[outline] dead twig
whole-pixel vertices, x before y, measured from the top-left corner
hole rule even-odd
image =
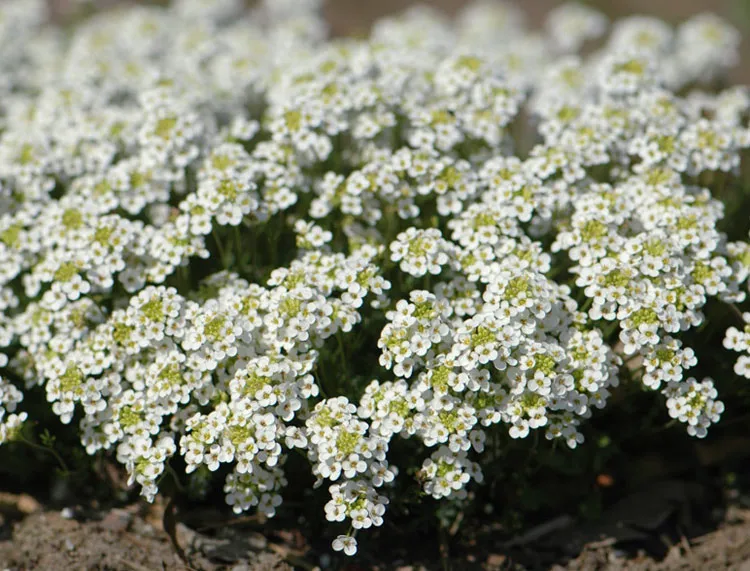
[[[285,546],[276,543],[268,542],[268,548],[277,554],[285,561],[296,568],[302,568],[308,571],[312,571],[318,567],[306,560],[300,555],[293,553],[291,549]]]
[[[584,549],[589,550],[596,550],[604,548],[613,546],[617,543],[617,539],[613,537],[609,537],[598,541],[590,542],[584,544]]]
[[[170,498],[164,510],[162,522],[164,530],[167,534],[174,549],[181,561],[186,565],[190,566],[190,561],[182,547],[181,547],[177,538],[177,526],[176,507],[174,498]]]
[[[204,525],[197,529],[198,532],[203,532],[219,528],[223,528],[240,525],[248,523],[262,524],[264,518],[256,514],[239,517],[235,517],[231,519],[225,519],[217,522]]]
[[[569,526],[574,522],[573,518],[566,514],[564,514],[537,526],[527,532],[504,543],[502,547],[507,548],[519,546],[523,546],[536,541],[549,534]]]
[[[120,558],[119,560],[122,564],[131,569],[134,571],[149,571],[147,568],[141,565],[134,562],[128,560],[124,558]]]
[[[464,518],[464,511],[459,511],[451,525],[449,529],[448,528],[448,533],[450,537],[454,537],[457,533]]]

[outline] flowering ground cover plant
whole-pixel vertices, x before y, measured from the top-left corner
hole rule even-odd
[[[589,8],[571,4],[552,11],[543,31],[531,31],[511,4],[476,2],[451,23],[425,8],[377,23],[368,39],[328,39],[317,0],[268,0],[248,11],[240,0],[178,0],[165,7],[130,6],[90,16],[69,29],[46,25],[42,0],[10,0],[0,4],[0,408],[0,443],[24,437],[24,395],[41,392],[61,422],[74,425],[87,454],[113,453],[147,499],[154,499],[166,470],[208,489],[220,473],[226,501],[238,513],[255,509],[273,517],[284,496],[289,456],[303,457],[328,498],[324,516],[338,529],[333,549],[354,555],[358,530],[382,525],[397,479],[440,501],[459,501],[484,480],[483,450],[501,434],[520,440],[534,433],[572,448],[583,445],[586,420],[606,406],[614,390],[625,383],[654,391],[690,436],[703,437],[725,410],[712,377],[692,375],[699,361],[689,333],[732,314],[738,321],[725,331],[724,347],[737,352],[735,375],[750,378],[750,313],[741,314],[750,270],[749,216],[732,196],[749,143],[750,92],[745,88],[712,89],[735,60],[739,33],[711,14],[698,15],[674,29],[659,20],[636,16],[613,24]],[[391,452],[403,439],[416,443],[416,453],[396,464]]]

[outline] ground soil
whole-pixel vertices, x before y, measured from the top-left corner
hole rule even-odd
[[[165,531],[162,501],[154,506],[138,504],[97,513],[91,512],[84,514],[69,508],[62,510],[45,510],[38,504],[20,519],[8,522],[1,528],[5,539],[0,542],[0,569],[16,571],[55,571],[59,570],[112,571],[290,571],[294,568],[284,561],[284,557],[293,559],[288,548],[280,554],[273,551],[265,538],[252,532],[234,533],[230,539],[227,535],[212,538],[200,536],[183,524],[178,524],[172,537]]]
[[[481,570],[486,571],[606,571],[750,571],[750,496],[738,495],[721,508],[699,504],[707,499],[696,483],[670,480],[645,487],[613,504],[595,522],[578,521],[568,516],[559,516],[508,538],[490,518],[465,524],[456,535],[415,544],[414,538],[388,536],[382,545],[372,545],[353,560],[335,559],[325,546],[310,547],[305,527],[284,529],[268,525],[254,517],[231,519],[218,510],[186,511],[175,516],[163,499],[152,505],[141,503],[101,511],[79,507],[50,510],[27,495],[1,494],[0,503],[3,524],[0,528],[0,571],[66,570],[105,571],[283,571],[300,570],[383,571]]]

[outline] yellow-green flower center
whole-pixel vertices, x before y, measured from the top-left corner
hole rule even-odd
[[[67,282],[73,279],[77,275],[78,271],[78,267],[74,263],[70,262],[64,262],[56,271],[54,275],[54,280],[61,282]]]
[[[68,229],[76,229],[80,228],[83,224],[83,215],[79,210],[71,208],[64,211],[61,220],[63,225]]]

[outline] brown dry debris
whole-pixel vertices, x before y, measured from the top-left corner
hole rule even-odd
[[[61,512],[53,511],[32,514],[15,525],[10,539],[0,542],[0,568],[12,571],[52,570],[121,571],[292,571],[277,554],[253,551],[251,544],[217,540],[203,542],[211,549],[219,550],[210,557],[188,544],[188,562],[181,561],[164,532],[155,528],[134,510],[115,509],[103,515],[103,519],[82,522],[64,517]]]

